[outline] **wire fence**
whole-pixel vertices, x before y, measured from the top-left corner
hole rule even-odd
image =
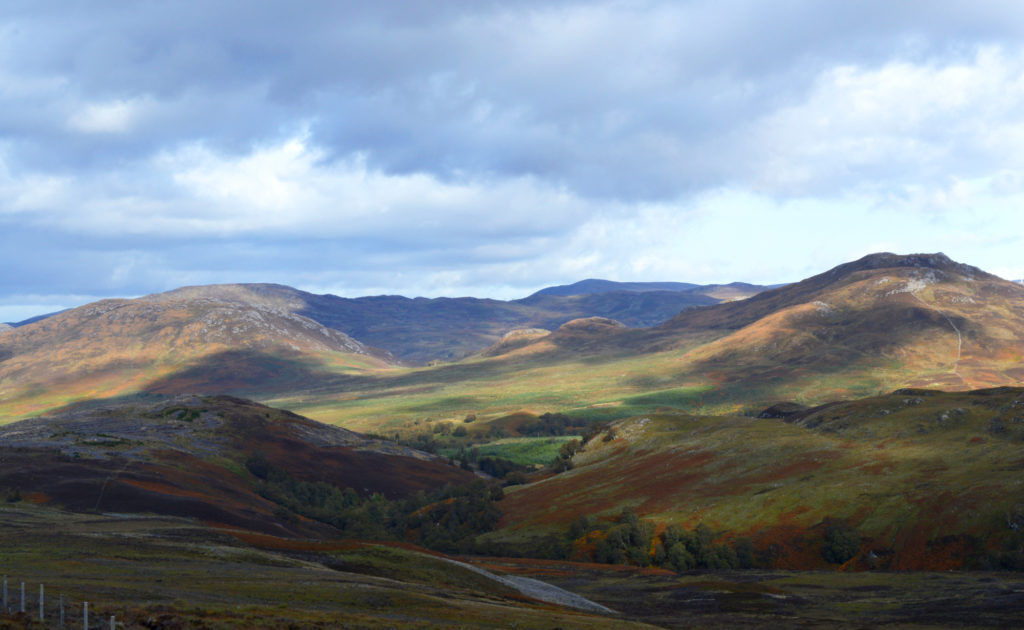
[[[95,630],[114,630],[124,628],[124,624],[117,622],[115,615],[103,620],[94,610],[90,618],[89,601],[74,602],[59,592],[56,597],[47,594],[45,584],[27,586],[25,581],[8,581],[8,576],[4,574],[2,585],[2,599],[0,613],[8,618],[16,618],[25,623],[37,622],[41,626],[47,628]],[[31,625],[25,627],[37,627]]]

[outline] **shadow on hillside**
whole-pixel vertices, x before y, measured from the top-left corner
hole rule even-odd
[[[837,387],[853,395],[866,395],[887,391],[899,385],[885,381],[882,371],[894,369],[902,361],[927,352],[929,343],[942,343],[940,354],[948,349],[950,371],[955,363],[957,355],[957,335],[946,316],[935,310],[914,305],[894,305],[888,308],[849,309],[838,319],[819,325],[798,329],[796,334],[782,329],[758,339],[756,343],[724,345],[718,352],[692,364],[678,377],[706,374],[719,384],[719,396],[737,396],[742,389],[759,389],[767,399],[806,378],[815,378],[821,383],[835,377]],[[952,321],[963,334],[964,347],[976,343],[979,332],[971,321],[953,316]],[[937,364],[930,367],[939,370],[945,366]],[[941,341],[928,340],[933,335]]]
[[[644,379],[645,374],[627,374],[621,384],[633,383],[641,396],[645,387],[660,390],[682,387],[697,380],[713,384],[716,391],[686,396],[709,403],[729,401],[746,404],[770,403],[787,397],[787,390],[810,377],[820,382],[831,379],[849,395],[867,395],[899,386],[883,381],[878,369],[894,367],[903,349],[921,343],[922,336],[936,333],[945,337],[952,333],[949,320],[935,310],[903,304],[889,309],[848,310],[838,319],[799,331],[802,335],[783,330],[760,341],[773,348],[727,345],[711,356],[680,366],[678,370]],[[229,394],[247,398],[266,399],[281,395],[320,396],[344,396],[350,400],[432,393],[456,383],[497,382],[527,371],[565,364],[595,365],[627,359],[685,344],[688,331],[624,330],[609,336],[585,334],[552,339],[558,349],[548,352],[480,361],[465,361],[425,368],[360,372],[339,372],[307,356],[274,354],[254,350],[228,351],[211,355],[145,386],[143,394]],[[709,342],[735,331],[720,330],[713,333],[697,330],[690,333],[693,343]],[[965,343],[975,343],[972,323],[955,317],[956,326],[964,332]]]
[[[493,361],[446,364],[429,368],[387,371],[346,373],[334,371],[313,359],[299,356],[292,357],[256,351],[227,351],[205,357],[183,369],[150,382],[139,393],[72,403],[53,412],[123,401],[157,399],[164,396],[185,393],[208,395],[223,394],[262,399],[283,394],[355,394],[360,398],[404,395],[411,389],[420,392],[429,392],[453,383],[492,379],[526,369],[532,369],[562,362],[565,357],[557,356],[532,357],[528,360]]]

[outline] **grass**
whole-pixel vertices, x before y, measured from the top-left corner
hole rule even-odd
[[[677,575],[634,569],[601,569],[564,563],[538,563],[529,561],[507,560],[492,563],[505,570],[538,577],[564,587],[571,586],[583,595],[632,617],[665,628],[799,628],[874,627],[941,628],[953,627],[998,628],[1019,626],[1020,589],[1024,586],[1024,575],[997,573],[855,573],[775,571],[699,572]]]
[[[81,626],[81,603],[88,600],[92,619],[106,620],[113,614],[125,628],[142,628],[147,619],[164,618],[162,623],[181,627],[219,629],[310,627],[409,628],[473,628],[515,625],[523,628],[588,627],[613,629],[649,627],[632,621],[578,613],[526,600],[497,582],[432,556],[412,550],[342,541],[285,541],[264,535],[258,549],[227,531],[211,529],[183,519],[68,514],[39,505],[0,505],[0,547],[4,548],[3,569],[11,585],[26,581],[29,611],[37,611],[38,584],[44,582],[51,606],[47,608],[51,627],[56,623],[56,599],[63,595],[69,628]],[[274,541],[287,542],[292,549],[276,549]],[[13,626],[0,614],[0,628]]]
[[[56,597],[64,596],[67,627],[81,626],[81,602],[89,601],[92,619],[105,621],[113,614],[124,628],[150,627],[158,618],[165,625],[207,629],[356,627],[405,629],[506,627],[527,628],[601,628],[795,627],[816,628],[889,626],[922,628],[959,627],[996,628],[1018,626],[1024,575],[988,572],[922,573],[869,572],[863,573],[769,571],[673,573],[619,566],[584,565],[565,562],[491,558],[470,559],[473,564],[504,574],[538,579],[575,592],[620,612],[618,616],[584,614],[530,601],[480,574],[415,549],[347,541],[296,541],[211,529],[184,519],[69,514],[41,506],[18,504],[0,506],[0,544],[4,550],[4,570],[10,585],[26,581],[27,609],[34,614],[39,583],[46,584],[48,625],[56,625]],[[0,615],[0,628],[33,627]]]
[[[773,567],[805,569],[824,568],[822,522],[830,517],[855,526],[864,541],[854,568],[869,568],[869,556],[878,555],[877,565],[897,569],[947,569],[977,566],[988,550],[996,550],[1015,536],[1006,519],[1023,511],[1024,481],[1021,477],[1020,439],[1008,429],[993,434],[993,418],[1024,417],[1024,390],[1008,390],[992,397],[966,393],[919,397],[896,394],[842,404],[808,416],[803,426],[778,420],[737,417],[701,417],[677,413],[648,414],[615,424],[616,440],[591,440],[568,472],[528,486],[510,488],[504,503],[503,529],[490,536],[516,543],[540,534],[563,531],[580,514],[613,516],[626,505],[661,524],[676,523],[692,528],[702,521],[726,536],[750,536]]]

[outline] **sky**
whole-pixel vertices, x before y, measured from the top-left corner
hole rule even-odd
[[[520,298],[544,286],[584,280],[781,283],[795,281],[873,252],[939,252],[1013,280],[1024,276],[1024,5],[1001,1],[747,0],[612,2],[515,1],[121,2],[6,0],[0,13],[0,321],[14,321],[107,297],[131,297],[199,283],[275,282],[322,294]]]

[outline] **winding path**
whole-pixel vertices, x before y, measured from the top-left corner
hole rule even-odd
[[[605,614],[617,615],[617,612],[574,593],[536,579],[517,576],[506,576],[498,575],[477,566],[443,557],[445,561],[480,574],[516,590],[526,596],[549,603],[584,611]]]

